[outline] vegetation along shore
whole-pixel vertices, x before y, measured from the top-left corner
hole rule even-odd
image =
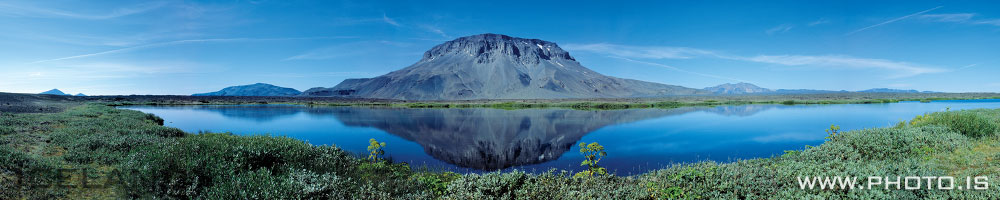
[[[245,96],[182,96],[160,95],[96,96],[79,97],[47,95],[0,93],[0,99],[10,103],[0,103],[0,112],[17,112],[36,111],[53,112],[61,110],[67,106],[90,102],[114,106],[129,105],[230,105],[253,104],[286,104],[316,106],[352,106],[414,108],[493,108],[510,109],[535,108],[607,109],[654,108],[671,108],[689,106],[703,106],[761,104],[784,104],[788,105],[805,104],[857,104],[894,103],[902,101],[914,101],[927,102],[941,100],[1000,99],[1000,93],[846,93],[812,94],[760,95],[720,95],[698,96],[678,96],[654,98],[588,99],[548,99],[492,100],[412,101],[376,99],[350,99],[331,97],[267,97]]]
[[[833,132],[823,145],[791,151],[776,157],[721,163],[710,161],[676,165],[634,176],[594,173],[584,176],[574,176],[574,172],[600,169],[596,161],[573,172],[558,170],[540,173],[531,173],[519,171],[461,175],[456,173],[418,169],[408,164],[354,155],[335,146],[317,146],[287,137],[259,136],[238,136],[222,133],[187,133],[175,128],[162,126],[163,120],[154,115],[107,106],[107,102],[97,103],[79,102],[57,112],[19,112],[7,111],[0,115],[0,181],[0,199],[174,198],[235,199],[545,199],[691,199],[714,198],[737,199],[792,198],[933,199],[1000,199],[1000,191],[993,187],[988,190],[897,190],[893,189],[843,190],[800,189],[795,179],[800,176],[888,176],[909,175],[988,176],[991,186],[995,186],[1000,172],[1000,109],[983,109],[929,113],[891,127]],[[345,143],[367,141],[336,141]]]

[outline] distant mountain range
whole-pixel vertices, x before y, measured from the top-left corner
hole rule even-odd
[[[193,94],[192,96],[295,96],[301,94],[301,92],[295,89],[291,88],[286,88],[264,83],[255,83],[257,84],[235,86],[227,87],[221,90],[214,92]]]
[[[740,94],[761,93],[770,93],[774,91],[766,88],[762,88],[752,84],[748,83],[744,83],[740,83],[732,84],[728,83],[716,86],[704,88],[702,89],[711,92],[715,94]]]
[[[52,89],[47,91],[39,93],[39,94],[43,94],[58,95],[70,95],[65,93],[57,89]]]
[[[51,89],[53,90],[49,90],[38,94],[60,95],[69,96],[71,95],[69,94],[67,94],[57,89]],[[80,93],[71,96],[88,96],[82,93]]]
[[[853,91],[840,90],[841,91],[825,90],[797,89],[783,89],[773,90],[757,86],[753,84],[740,82],[740,83],[732,84],[728,83],[716,86],[704,88],[704,90],[720,95],[758,94],[813,94],[836,93],[842,93],[851,92]],[[864,93],[939,93],[937,92],[929,91],[907,90],[883,88],[876,88],[872,89],[858,91],[854,91],[853,92]]]
[[[939,92],[882,88],[878,88],[856,91],[839,90],[841,91],[827,90],[799,89],[778,89],[774,90],[760,87],[750,83],[739,82],[741,83],[727,83],[716,86],[704,88],[691,93],[691,94],[706,95],[710,94],[715,95],[733,95],[756,94],[817,94],[840,93],[849,93],[853,92],[862,93],[941,93]],[[191,96],[352,96],[349,94],[331,94],[334,92],[345,92],[333,90],[329,88],[314,88],[303,92],[290,88],[281,87],[263,83],[257,83],[257,84],[228,87],[216,92],[194,94]],[[41,94],[68,95],[56,89],[40,93]],[[73,96],[87,96],[81,93]],[[656,96],[652,94],[650,97]]]
[[[357,78],[347,79],[333,87],[314,87],[303,92],[290,88],[285,88],[263,83],[228,87],[216,92],[193,94],[193,96],[322,96],[408,100],[458,100],[481,99],[545,99],[568,98],[624,98],[687,95],[796,94],[842,93],[850,91],[811,90],[807,89],[767,89],[748,83],[725,84],[701,89],[606,76],[584,67],[555,43],[541,40],[520,38],[497,34],[480,34],[456,39],[436,46],[425,52],[421,60],[405,68],[372,78]],[[877,88],[856,92],[871,93],[934,93],[926,91]]]
[[[895,89],[883,88],[876,88],[872,89],[864,90],[857,92],[876,93],[939,93],[941,92],[928,91],[908,90]]]

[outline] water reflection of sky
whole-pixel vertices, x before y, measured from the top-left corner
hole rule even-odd
[[[256,134],[282,135],[304,140],[316,145],[333,144],[351,152],[365,152],[369,137],[388,142],[387,153],[397,161],[405,161],[415,165],[474,172],[480,169],[506,168],[540,172],[552,168],[580,171],[579,162],[582,158],[575,144],[581,142],[600,142],[610,155],[600,163],[611,171],[624,175],[655,169],[674,163],[713,160],[722,162],[773,156],[788,150],[802,149],[806,145],[817,145],[823,143],[829,125],[836,124],[847,130],[889,126],[927,112],[980,108],[1000,108],[999,100],[975,100],[971,101],[937,101],[929,103],[907,102],[887,104],[797,105],[752,105],[708,107],[690,107],[674,109],[642,109],[599,111],[555,109],[504,110],[492,109],[393,109],[346,107],[328,107],[316,108],[284,105],[224,106],[131,106],[126,108],[155,114],[165,119],[167,125],[191,132],[205,131],[230,132],[241,135]],[[546,157],[546,153],[557,155]]]

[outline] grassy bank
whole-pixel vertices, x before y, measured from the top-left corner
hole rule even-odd
[[[551,108],[562,108],[586,110],[603,110],[649,108],[673,108],[693,106],[747,105],[752,104],[772,104],[795,105],[822,104],[870,104],[897,103],[903,101],[916,101],[924,103],[943,100],[1000,99],[1000,97],[993,97],[943,98],[912,98],[890,99],[853,99],[819,100],[814,99],[796,100],[792,99],[784,100],[728,100],[722,101],[713,99],[696,101],[653,101],[649,100],[631,101],[584,100],[548,101],[533,101],[529,100],[494,102],[466,102],[462,101],[456,102],[439,101],[416,102],[326,102],[246,102],[242,103],[230,102],[197,102],[193,103],[181,102],[115,102],[105,104],[111,106],[140,105],[241,105],[264,104],[283,104],[317,106],[351,106],[397,108],[485,108],[508,109]]]
[[[826,94],[793,94],[771,95],[728,95],[706,96],[677,96],[652,98],[582,99],[533,99],[511,100],[464,100],[442,101],[418,101],[371,99],[349,99],[330,97],[246,97],[224,96],[175,96],[153,95],[109,96],[80,97],[75,99],[86,102],[95,102],[113,106],[130,105],[234,105],[257,104],[286,104],[316,106],[354,106],[400,108],[488,108],[511,109],[538,108],[563,108],[591,110],[596,109],[666,108],[689,106],[743,105],[748,104],[865,104],[894,103],[902,101],[913,101],[926,102],[946,100],[1000,99],[1000,94],[994,93],[830,93]]]
[[[853,99],[849,100],[791,100],[769,101],[740,101],[736,100],[724,101],[713,100],[695,101],[659,101],[637,102],[615,102],[593,101],[578,101],[551,103],[525,102],[479,103],[427,103],[423,102],[415,103],[399,103],[385,105],[392,107],[421,108],[487,108],[510,109],[541,108],[597,109],[599,110],[614,109],[653,108],[673,108],[691,106],[743,105],[750,104],[782,104],[786,105],[807,104],[862,104],[885,103],[896,103],[904,100],[890,99]],[[932,100],[920,99],[916,101],[924,101],[928,102]]]
[[[108,198],[307,199],[481,199],[500,198],[523,199],[683,199],[717,198],[734,199],[790,199],[813,198],[888,199],[934,198],[939,199],[1000,199],[997,181],[1000,177],[1000,109],[984,109],[926,114],[892,127],[847,131],[834,134],[823,144],[771,158],[746,160],[729,163],[704,162],[674,166],[639,175],[626,177],[609,175],[575,179],[568,172],[558,171],[537,174],[514,172],[461,175],[453,173],[415,170],[405,163],[372,162],[351,155],[334,146],[314,146],[292,138],[261,136],[244,137],[225,134],[189,134],[176,129],[161,126],[163,121],[156,116],[94,104],[70,108],[60,113],[0,114],[0,199],[41,198],[79,199],[84,198]],[[991,189],[987,190],[839,190],[799,189],[796,176],[942,176],[989,176]],[[73,173],[61,169],[77,169]]]

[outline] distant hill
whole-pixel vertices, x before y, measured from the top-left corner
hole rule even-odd
[[[778,89],[773,92],[773,93],[778,94],[816,94],[837,93],[848,93],[851,91],[842,90],[838,91],[828,90],[823,90],[803,89]]]
[[[336,96],[341,97],[416,100],[514,99],[594,98],[646,97],[676,95],[709,94],[701,90],[672,85],[606,76],[586,68],[555,43],[536,39],[520,38],[497,34],[481,34],[460,38],[440,44],[425,52],[422,59],[408,67],[372,78],[347,79],[332,88],[313,88],[305,91],[302,96]]]
[[[882,88],[876,88],[858,91],[852,91],[842,90],[838,91],[828,90],[798,89],[781,89],[773,90],[759,87],[753,84],[740,82],[740,83],[732,84],[728,83],[716,86],[704,88],[704,90],[711,92],[714,94],[725,95],[754,94],[817,94],[840,93],[849,93],[853,92],[862,93],[938,93],[940,92],[927,91],[909,90]]]
[[[73,96],[88,96],[82,93],[79,93]]]
[[[895,89],[883,88],[872,88],[874,89],[863,90],[857,92],[868,93],[937,93],[939,92],[928,91],[908,90]]]
[[[774,91],[766,88],[762,88],[753,84],[741,82],[734,84],[727,83],[716,86],[704,88],[703,90],[709,91],[715,94],[741,94],[764,93],[770,93]]]
[[[235,86],[227,87],[219,91],[214,92],[193,94],[192,96],[295,96],[301,94],[301,92],[295,89],[276,86],[270,84],[262,83],[255,83],[257,84]]]
[[[70,95],[65,93],[57,89],[51,89],[53,90],[49,90],[38,94],[42,94],[59,95]]]

